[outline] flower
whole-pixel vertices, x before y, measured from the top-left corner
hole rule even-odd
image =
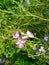
[[[39,50],[41,52],[45,53],[46,52],[43,46],[41,46]]]
[[[26,38],[31,37],[29,38],[34,38],[34,35],[28,30],[26,34],[22,32],[21,31],[21,35],[26,35],[21,38]]]
[[[18,39],[15,44],[18,45],[19,48],[23,48],[25,43],[26,43],[28,37],[33,38],[34,38],[34,35],[29,31],[27,31],[27,34],[26,34],[22,32],[21,31],[21,35],[23,35],[21,38],[18,32],[16,32],[13,36],[13,38],[18,38]],[[34,50],[36,49],[34,48],[33,48]],[[35,46],[34,45],[34,47],[35,47]]]
[[[20,39],[20,36],[18,32],[16,32],[13,36],[13,38],[17,38]]]
[[[48,36],[44,36],[44,41],[48,41]]]
[[[18,44],[17,45],[21,43],[24,44],[26,43],[27,39],[20,39],[14,44]]]
[[[34,35],[29,31],[27,31],[27,36],[31,38],[34,38]]]
[[[40,48],[36,53],[38,56],[42,53],[40,52],[45,53],[46,52],[43,46],[40,47]]]
[[[14,44],[18,45],[19,48],[23,48],[25,43],[26,43],[27,39],[25,38],[21,39],[20,39]]]

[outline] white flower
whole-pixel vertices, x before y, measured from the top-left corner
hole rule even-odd
[[[41,46],[39,50],[40,52],[44,52],[45,53],[46,52],[43,46]]]
[[[27,36],[31,38],[34,38],[34,35],[29,31],[27,31]]]

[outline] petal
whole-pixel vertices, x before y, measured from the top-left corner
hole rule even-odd
[[[20,35],[18,38],[18,41],[21,40]]]
[[[23,34],[25,33],[21,32],[22,35],[25,35]]]
[[[40,52],[43,50],[39,49]]]
[[[27,40],[26,38],[24,39],[22,39],[22,43],[25,44]]]
[[[21,43],[19,42],[18,40],[15,44],[17,45]]]
[[[34,35],[29,31],[27,31],[27,35],[31,38],[34,38]]]
[[[44,48],[42,51],[44,54],[46,52]]]
[[[27,39],[29,37],[27,36],[23,36],[22,39]]]
[[[36,48],[31,48],[34,50],[36,50]]]
[[[44,41],[48,41],[48,36],[44,36]]]
[[[42,46],[39,48],[43,49],[45,47]]]
[[[17,38],[14,33],[13,38]]]
[[[13,38],[19,38],[20,37],[18,32],[16,32],[13,36]]]
[[[38,51],[35,53],[39,56],[40,55],[40,51]]]
[[[23,44],[19,44],[19,48],[23,48],[25,46]]]

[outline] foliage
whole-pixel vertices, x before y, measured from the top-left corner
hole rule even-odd
[[[46,65],[47,62],[49,65],[49,47],[48,49],[49,45],[49,0],[0,0],[0,59],[4,53],[4,56],[5,54],[7,59],[5,65],[12,65],[10,64],[15,65],[22,65],[22,61],[23,61],[23,65],[27,64],[30,65],[39,65],[40,62],[40,65]],[[17,32],[21,33],[22,32],[26,33],[27,30],[31,31],[34,35],[36,37],[32,39],[30,38],[28,38],[26,43],[24,47],[24,48],[21,49],[16,46],[18,45],[15,45],[16,40],[17,41],[16,37],[14,40],[13,35],[14,34]],[[44,48],[46,51],[47,52],[41,55],[40,56],[36,55],[36,52],[41,48],[39,47],[44,46]],[[37,49],[35,50],[31,49],[34,47],[34,44],[37,44]],[[48,40],[47,41],[43,41],[43,40],[46,35],[48,38]],[[37,60],[39,61],[36,61]]]

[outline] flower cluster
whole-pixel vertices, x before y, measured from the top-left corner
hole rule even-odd
[[[36,53],[38,55],[42,54],[40,53],[45,53],[46,51],[42,45],[40,48]]]
[[[21,33],[22,37],[21,38],[19,32],[16,32],[13,36],[13,38],[17,38],[18,39],[15,44],[18,45],[19,48],[23,48],[25,43],[26,43],[28,37],[33,38],[34,38],[33,32],[32,34],[30,31],[27,31],[26,34],[22,32]]]

